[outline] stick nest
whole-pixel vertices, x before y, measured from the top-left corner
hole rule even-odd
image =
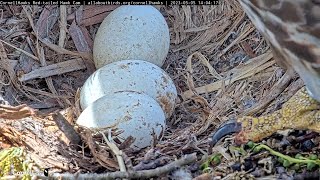
[[[0,106],[0,111],[11,114],[11,119],[4,117],[0,121],[0,143],[2,150],[13,146],[24,147],[34,162],[42,168],[50,168],[51,172],[84,173],[123,172],[123,165],[130,171],[155,170],[171,163],[187,154],[197,153],[198,159],[207,153],[210,135],[218,125],[230,118],[235,118],[246,114],[265,113],[274,111],[296,91],[302,84],[300,79],[294,78],[285,79],[284,70],[276,65],[267,43],[246,16],[238,2],[232,1],[222,1],[216,6],[187,6],[157,7],[165,17],[170,29],[171,43],[170,50],[163,68],[172,78],[178,90],[179,98],[173,115],[167,121],[167,127],[163,136],[156,145],[137,152],[129,149],[130,139],[120,144],[115,137],[120,132],[114,129],[105,133],[108,137],[104,137],[101,133],[92,133],[90,130],[75,126],[75,122],[80,113],[79,102],[79,90],[86,80],[95,70],[91,55],[94,36],[101,22],[116,6],[1,6],[0,53],[0,86],[2,103],[13,106],[24,104],[38,112],[30,117],[31,111],[22,112],[21,108],[11,110]],[[279,96],[268,96],[275,86],[286,90]],[[122,157],[123,164],[119,163],[118,155]],[[192,156],[191,160],[196,164],[196,159]],[[129,177],[123,174],[115,177]],[[184,163],[190,163],[190,157]],[[150,177],[134,175],[132,177]],[[157,173],[166,171],[158,169]]]

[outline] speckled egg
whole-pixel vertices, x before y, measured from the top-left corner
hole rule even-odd
[[[140,149],[152,145],[153,141],[153,132],[157,138],[160,136],[161,132],[165,130],[165,116],[160,106],[154,99],[143,93],[131,92],[119,92],[101,97],[88,106],[80,115],[76,123],[89,128],[99,128],[116,127],[124,132],[117,136],[122,142],[131,135],[135,140],[131,147],[135,149]]]
[[[127,5],[129,6],[120,6],[109,14],[100,25],[95,37],[93,51],[93,56],[96,68],[100,68],[105,65],[119,60],[138,59],[148,61],[161,67],[163,64],[168,53],[170,42],[169,28],[162,14],[155,8],[152,6]]]
[[[175,106],[175,102],[177,97],[177,91],[175,86],[172,80],[168,74],[163,70],[159,67],[153,64],[146,61],[136,60],[125,60],[123,61],[118,61],[107,65],[99,69],[90,76],[86,81],[81,90],[80,97],[80,105],[83,110],[87,108],[91,103],[103,96],[113,94],[114,92],[125,91],[134,91],[144,93],[148,95],[154,99],[159,103],[163,110],[166,118],[170,117],[173,112]]]

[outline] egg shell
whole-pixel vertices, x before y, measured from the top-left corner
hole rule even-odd
[[[165,131],[165,116],[160,106],[154,99],[143,93],[131,92],[119,92],[104,96],[95,101],[82,112],[77,121],[77,124],[90,128],[97,128],[116,127],[124,131],[124,132],[117,136],[122,141],[123,141],[130,136],[136,138],[131,147],[135,149],[140,149],[152,145],[153,141],[153,131],[158,138],[164,129]]]
[[[126,60],[122,61],[118,61],[107,65],[99,69],[90,76],[86,81],[83,86],[81,90],[80,97],[80,104],[82,109],[85,109],[94,101],[105,95],[108,95],[120,91],[134,91],[144,93],[148,95],[154,99],[159,103],[163,110],[165,114],[166,118],[170,117],[173,112],[175,106],[175,102],[177,97],[177,91],[175,86],[172,80],[168,74],[163,70],[159,67],[153,64],[146,61],[136,60]]]
[[[169,28],[162,14],[155,8],[151,6],[127,5],[129,6],[121,6],[111,12],[104,20],[101,24],[96,34],[93,49],[93,56],[96,68],[100,68],[107,64],[120,60],[137,59],[148,61],[161,67],[163,64],[168,53],[170,42]]]

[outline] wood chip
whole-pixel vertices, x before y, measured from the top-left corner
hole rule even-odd
[[[81,21],[81,25],[86,26],[88,26],[101,23],[110,13],[111,12],[104,12],[102,13],[97,15],[83,20]]]
[[[31,70],[39,67],[39,63],[25,54],[23,53],[21,53],[18,61],[18,65],[16,69],[15,69],[17,72],[17,74],[26,73],[33,71]],[[23,50],[31,54],[31,50],[27,43],[26,45],[25,43]]]
[[[34,115],[35,115],[35,110],[31,108],[24,104],[20,105],[15,107],[6,105],[0,105],[0,118],[13,120],[20,119]]]
[[[80,28],[83,34],[85,39],[88,44],[91,51],[92,51],[93,47],[93,41],[89,32],[87,28],[83,26],[80,26]]]
[[[75,20],[77,24],[80,24],[83,17],[83,6],[81,6],[76,10],[75,15]]]
[[[81,19],[81,21],[79,21],[78,25],[87,26],[93,25],[96,24],[101,23],[107,15],[119,6],[113,5],[107,6],[87,6],[83,7],[83,13]],[[77,12],[70,15],[68,15],[67,19],[68,21],[73,20],[77,17],[75,16],[80,16],[76,13],[80,13],[78,12]],[[78,22],[77,20],[76,22]]]
[[[27,74],[22,75],[19,79],[19,81],[23,82],[37,78],[44,78],[56,75],[64,74],[64,73],[85,69],[86,67],[82,59],[73,59],[75,60],[70,60],[59,63],[54,64],[39,68]]]
[[[53,119],[56,123],[56,124],[66,137],[68,139],[66,139],[67,141],[66,144],[70,144],[68,142],[75,145],[79,144],[81,141],[81,139],[77,132],[76,132],[71,124],[59,113],[56,113],[52,115]]]
[[[78,51],[80,52],[92,54],[93,42],[86,28],[82,26],[80,27],[77,25],[75,21],[74,20],[69,29],[69,31],[70,35]],[[87,66],[88,73],[92,74],[96,69],[94,64],[93,61],[89,60],[88,61],[84,61],[86,68]]]
[[[90,18],[103,13],[106,12],[111,12],[118,7],[120,6],[115,5],[105,6],[101,6],[91,5],[93,6],[89,6],[85,7],[83,15],[83,20]]]
[[[87,42],[83,32],[82,33],[82,29],[77,25],[75,21],[73,21],[69,29],[69,32],[72,39],[76,47],[79,52],[91,52],[91,50],[89,46],[89,43]]]
[[[44,38],[48,36],[55,23],[56,23],[59,17],[58,8],[53,6],[45,6],[45,7],[40,15],[40,16],[36,24],[36,28],[38,35],[40,38]]]

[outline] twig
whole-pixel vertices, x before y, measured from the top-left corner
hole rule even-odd
[[[320,159],[314,159],[316,160],[305,158],[307,157],[295,158],[291,157],[287,155],[286,155],[274,150],[268,146],[263,144],[257,143],[256,145],[254,142],[254,147],[257,151],[261,151],[259,150],[264,149],[270,152],[270,154],[274,155],[283,159],[287,160],[291,163],[302,163],[306,164],[309,163],[313,163],[319,165],[320,165]]]
[[[39,58],[33,55],[28,52],[14,46],[9,43],[6,42],[0,39],[0,41],[9,46],[23,53],[29,57],[38,61],[39,61]]]
[[[90,148],[91,153],[95,159],[95,161],[99,163],[102,166],[111,171],[114,171],[119,169],[118,163],[112,158],[109,157],[109,149],[103,149],[97,145],[92,135],[92,131],[90,129],[84,128],[81,134],[79,135],[82,137],[83,141],[87,143],[89,150]]]
[[[63,48],[64,46],[65,41],[66,37],[67,21],[67,10],[66,5],[61,5],[60,8],[60,28],[59,41],[58,46]]]
[[[55,88],[53,84],[52,78],[50,77],[46,77],[45,80],[47,84],[49,89],[54,95],[58,95],[58,93]],[[38,48],[40,49],[40,52],[39,53],[41,65],[44,67],[48,66],[47,65],[46,61],[43,47]],[[64,107],[63,103],[58,99],[57,98],[58,104],[62,107]],[[38,43],[37,44],[38,46]]]
[[[68,99],[66,98],[71,98],[71,96],[59,95],[55,95],[51,93],[37,89],[33,88],[28,86],[22,85],[22,88],[29,92],[30,92],[42,95],[47,96],[51,98],[63,98]],[[39,100],[38,100],[36,101],[43,102]]]
[[[75,56],[79,56],[83,58],[88,60],[92,60],[93,58],[91,54],[90,53],[76,52],[70,51],[66,49],[60,47],[50,42],[49,40],[45,39],[39,39],[39,40],[51,49],[55,51],[60,54],[66,54]]]
[[[149,170],[135,171],[123,172],[119,171],[115,172],[100,174],[91,173],[85,174],[75,174],[65,173],[61,174],[55,173],[51,174],[50,176],[55,179],[71,179],[69,180],[78,179],[99,179],[97,180],[104,179],[108,179],[125,178],[144,179],[159,176],[162,174],[168,173],[174,170],[179,167],[189,164],[196,161],[197,158],[196,153],[192,153],[194,154],[189,154],[178,160],[174,161],[167,165],[155,169]]]
[[[115,155],[116,155],[119,166],[121,172],[126,172],[126,169],[123,158],[122,157],[122,152],[123,151],[119,150],[119,148],[113,143],[109,141],[110,140],[108,139],[112,140],[111,135],[111,129],[109,129],[108,133],[109,139],[106,137],[105,134],[100,132],[102,135],[107,144]]]

